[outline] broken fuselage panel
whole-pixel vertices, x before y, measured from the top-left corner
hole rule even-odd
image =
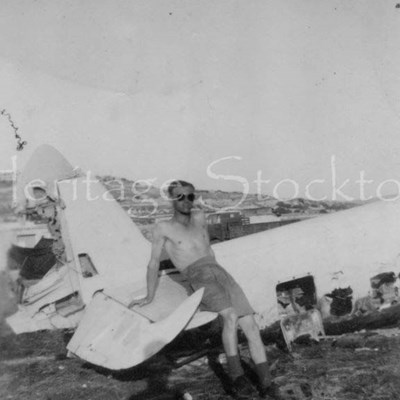
[[[79,284],[75,268],[71,268],[71,263],[59,261],[52,251],[53,238],[46,224],[34,223],[24,220],[19,227],[13,231],[12,245],[8,252],[8,268],[14,282],[13,286],[17,296],[19,309],[17,313],[6,319],[8,323],[16,333],[28,332],[46,329],[52,329],[75,328],[82,316],[84,305],[80,296]]]

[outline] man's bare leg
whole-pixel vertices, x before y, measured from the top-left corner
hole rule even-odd
[[[267,361],[264,345],[261,338],[260,334],[259,329],[254,319],[253,315],[247,315],[240,318],[238,322],[246,337],[248,341],[250,353],[255,365]]]
[[[227,308],[219,313],[223,320],[222,341],[227,360],[228,373],[231,379],[232,383],[231,389],[239,395],[248,395],[253,394],[253,389],[250,383],[245,376],[241,363],[238,347],[238,338],[237,334],[238,322],[238,317],[235,310],[232,308]]]
[[[262,341],[259,329],[254,319],[253,315],[248,315],[240,318],[238,322],[244,333],[248,341],[251,357],[254,362],[257,375],[258,376],[261,390],[269,388],[271,386],[272,382],[265,350],[264,345]]]
[[[238,354],[238,340],[237,336],[238,320],[238,316],[233,308],[228,308],[223,310],[219,313],[223,320],[222,341],[225,352],[227,356],[234,356]]]
[[[244,374],[241,364],[240,357],[238,351],[238,339],[237,335],[238,321],[238,316],[233,308],[228,308],[221,311],[220,314],[223,320],[222,339],[224,350],[226,354],[227,360],[228,373],[233,382],[240,376]]]

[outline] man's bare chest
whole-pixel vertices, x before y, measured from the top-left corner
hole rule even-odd
[[[207,239],[207,234],[202,227],[194,226],[188,226],[190,227],[182,226],[177,227],[168,234],[166,242],[170,246],[177,247],[175,248],[196,246],[206,243]]]

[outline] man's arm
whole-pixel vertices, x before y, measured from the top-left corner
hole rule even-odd
[[[143,298],[138,300],[134,300],[127,306],[130,307],[137,305],[142,306],[148,304],[153,300],[155,293],[157,284],[159,267],[160,265],[160,258],[163,246],[165,242],[165,237],[163,233],[163,228],[161,224],[157,224],[154,228],[153,233],[153,238],[151,254],[151,258],[147,268],[147,295]]]

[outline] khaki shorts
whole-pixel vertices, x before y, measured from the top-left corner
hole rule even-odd
[[[203,311],[208,311],[219,312],[230,307],[234,308],[239,317],[254,314],[254,311],[250,305],[248,300],[242,289],[228,272],[220,266],[212,256],[206,256],[189,265],[186,269],[182,271],[183,275],[187,278],[193,290],[197,290],[203,287],[205,290],[201,304]]]

